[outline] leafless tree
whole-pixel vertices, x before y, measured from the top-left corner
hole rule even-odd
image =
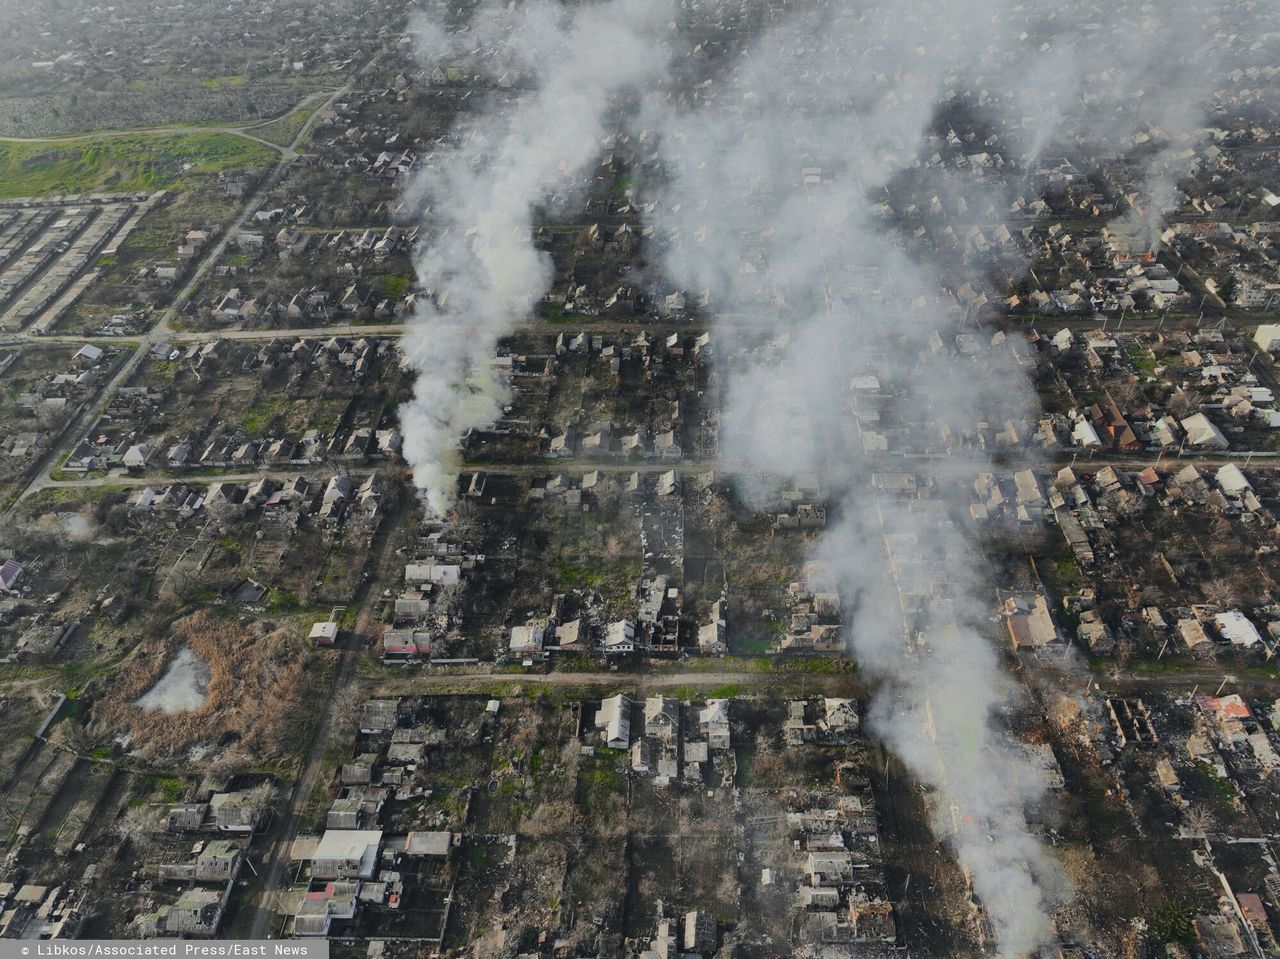
[[[1239,603],[1239,591],[1231,580],[1221,577],[1215,577],[1204,582],[1202,588],[1206,600],[1212,603],[1224,606],[1232,606]]]
[[[114,824],[112,828],[116,835],[140,850],[149,849],[154,843],[154,834],[158,827],[158,817],[156,809],[146,804],[128,808]]]
[[[1212,832],[1217,827],[1217,817],[1210,807],[1202,803],[1198,803],[1189,807],[1185,813],[1185,820],[1187,829],[1194,833],[1205,834]]]
[[[1196,411],[1199,405],[1198,398],[1184,390],[1180,389],[1170,396],[1168,403],[1169,408],[1173,415],[1180,419],[1187,417]]]

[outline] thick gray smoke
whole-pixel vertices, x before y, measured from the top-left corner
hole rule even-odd
[[[426,289],[402,344],[416,376],[414,398],[400,409],[405,454],[428,508],[441,513],[455,493],[457,439],[469,430],[495,421],[505,392],[492,367],[498,338],[528,316],[549,287],[552,264],[532,241],[535,208],[569,202],[581,192],[583,168],[596,158],[612,97],[632,85],[650,83],[665,72],[666,60],[660,38],[667,30],[669,11],[662,0],[614,0],[568,13],[556,2],[532,2],[518,7],[481,9],[468,32],[451,35],[441,30],[442,14],[419,22],[420,47],[433,66],[455,60],[474,50],[485,53],[485,63],[464,62],[463,70],[487,73],[533,91],[528,96],[494,94],[491,105],[453,131],[453,144],[428,157],[413,189],[425,208],[424,241],[415,258],[419,281]]]
[[[1223,80],[1223,59],[1234,44],[1225,32],[1230,18],[1226,2],[1193,3],[1181,0],[1166,3],[1117,8],[1104,18],[1092,19],[1087,11],[1074,11],[1069,23],[1057,24],[1046,55],[1048,83],[1027,83],[1014,90],[1023,109],[1033,116],[1041,112],[1040,130],[1046,138],[1069,139],[1093,152],[1128,157],[1133,164],[1134,184],[1129,210],[1113,227],[1133,237],[1136,246],[1157,249],[1164,215],[1179,204],[1178,180],[1188,173],[1198,149],[1210,132],[1206,127],[1206,99]]]

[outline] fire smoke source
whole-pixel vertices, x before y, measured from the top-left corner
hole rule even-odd
[[[594,159],[605,131],[606,113],[618,92],[661,76],[667,63],[660,38],[666,30],[667,11],[663,0],[614,0],[569,14],[556,3],[538,2],[479,13],[469,34],[445,35],[429,22],[420,25],[420,48],[432,60],[474,46],[491,52],[500,70],[535,88],[530,96],[506,99],[495,94],[486,109],[454,131],[455,145],[429,157],[412,190],[426,211],[426,237],[415,257],[419,281],[426,289],[402,342],[408,362],[417,375],[413,399],[400,409],[405,455],[429,510],[443,512],[455,494],[457,441],[466,431],[494,422],[506,391],[491,368],[498,339],[528,315],[550,286],[550,259],[532,243],[534,209],[579,194],[583,168]]]
[[[662,144],[653,223],[663,251],[663,281],[682,288],[717,316],[717,354],[726,357],[721,453],[730,464],[770,475],[816,472],[834,493],[837,520],[817,550],[818,568],[843,594],[851,652],[878,688],[871,709],[871,726],[934,794],[935,831],[952,846],[986,912],[1002,955],[1021,956],[1052,940],[1051,910],[1065,893],[1059,870],[1028,830],[1023,811],[1043,793],[1043,781],[998,720],[1015,696],[983,627],[987,603],[975,564],[982,551],[967,519],[968,481],[989,466],[977,423],[1027,423],[1035,404],[1013,346],[967,323],[969,311],[961,297],[944,295],[943,267],[906,244],[878,215],[876,199],[899,174],[929,183],[927,136],[939,110],[964,93],[985,115],[1052,102],[1048,123],[1023,126],[1020,148],[1007,140],[997,148],[1024,167],[1066,136],[1082,149],[1128,145],[1145,125],[1190,122],[1187,86],[1154,85],[1147,109],[1107,116],[1112,103],[1083,100],[1100,44],[1078,57],[1070,41],[1096,11],[1080,10],[1077,21],[1008,4],[816,3],[775,19],[746,56],[710,74],[687,104],[652,98],[645,120]],[[979,177],[960,183],[938,172],[934,188],[946,209],[1007,210],[1006,186],[989,186]],[[874,474],[907,469],[935,492],[927,501],[883,492]],[[1120,98],[1153,74],[1116,50],[1130,70],[1112,86]]]
[[[651,89],[636,123],[653,146],[651,176],[639,175],[659,264],[654,292],[683,291],[715,317],[724,388],[721,453],[737,469],[779,475],[814,471],[832,493],[835,521],[816,551],[819,569],[842,590],[852,653],[879,689],[870,710],[873,728],[934,794],[935,830],[950,843],[980,898],[1004,956],[1026,954],[1053,938],[1050,913],[1063,891],[1058,870],[1025,825],[1024,811],[1044,787],[998,719],[1014,697],[983,627],[986,611],[965,487],[987,464],[988,424],[1026,423],[1035,404],[1012,345],[969,323],[974,304],[946,288],[946,264],[907,244],[879,209],[897,176],[929,183],[932,128],[940,112],[961,102],[996,128],[1022,131],[996,147],[976,142],[963,153],[1003,152],[1005,161],[1027,167],[1048,151],[1122,154],[1152,127],[1190,128],[1204,79],[1197,71],[1168,72],[1168,51],[1135,57],[1134,43],[1188,21],[1189,0],[1144,6],[1131,24],[1099,33],[1096,25],[1127,14],[1097,3],[1029,5],[1012,0],[872,0],[774,5],[751,2],[613,0],[598,5],[565,7],[545,2],[482,10],[463,37],[422,28],[424,58],[478,49],[535,89],[511,102],[498,96],[429,161],[415,187],[428,210],[417,270],[427,293],[404,343],[418,377],[414,398],[402,411],[406,454],[429,507],[440,511],[451,500],[456,437],[496,418],[504,393],[490,366],[497,339],[522,319],[548,288],[551,266],[530,240],[534,215],[550,194],[572,197],[605,132],[609,108],[624,89]],[[1008,206],[1006,178],[959,180],[936,173],[938,210],[996,210],[989,230]],[[699,37],[678,68],[691,82],[673,96],[659,84],[673,65],[671,24]],[[922,500],[886,492],[876,473],[902,471],[905,464],[934,495]],[[744,12],[765,25],[745,52],[716,37]],[[1217,30],[1217,12],[1199,18]]]

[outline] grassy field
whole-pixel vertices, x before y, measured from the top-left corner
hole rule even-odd
[[[281,146],[289,146],[308,120],[319,108],[323,101],[318,99],[300,106],[284,116],[269,123],[249,128],[247,132]]]
[[[70,141],[0,142],[0,198],[86,193],[100,190],[141,191],[180,186],[186,177],[264,165],[276,156],[270,149],[233,134],[213,133],[139,134],[124,136],[104,136]]]

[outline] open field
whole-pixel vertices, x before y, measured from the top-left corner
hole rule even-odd
[[[137,191],[183,187],[186,178],[260,165],[271,159],[271,151],[247,139],[229,133],[192,133],[188,134],[136,134],[94,137],[72,141],[0,142],[0,198],[83,193],[102,190]]]
[[[321,98],[313,97],[300,104],[288,113],[269,122],[249,128],[254,135],[282,146],[289,146],[321,104]]]

